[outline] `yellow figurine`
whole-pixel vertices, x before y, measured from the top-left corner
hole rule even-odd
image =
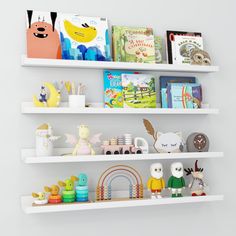
[[[148,181],[147,184],[147,188],[151,193],[151,198],[154,199],[158,198],[162,198],[161,193],[164,188],[165,190],[165,182],[163,178],[163,167],[161,163],[153,163],[150,168],[151,176]]]
[[[36,107],[58,107],[60,103],[61,99],[61,96],[60,91],[58,91],[52,83],[46,82],[45,82],[43,86],[41,86],[40,98],[38,100],[37,96],[34,95],[33,98],[33,102]],[[48,98],[47,97],[46,88],[47,88],[50,94]]]
[[[72,39],[78,42],[82,43],[86,43],[90,42],[94,39],[95,39],[97,35],[97,31],[95,27],[92,27],[90,26],[86,23],[82,24],[82,27],[79,27],[74,25],[70,22],[67,20],[64,21],[64,26],[67,33]]]
[[[33,192],[32,195],[33,198],[36,198],[34,201],[35,204],[38,205],[43,205],[48,203],[48,201],[46,197],[46,194],[43,192],[39,192],[37,193]]]

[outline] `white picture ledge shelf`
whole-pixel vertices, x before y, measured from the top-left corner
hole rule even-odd
[[[121,208],[132,207],[149,206],[166,205],[175,204],[194,203],[207,202],[222,201],[225,197],[222,195],[207,195],[209,196],[193,197],[172,198],[152,199],[132,200],[99,202],[83,203],[75,203],[69,204],[71,203],[56,205],[34,206],[32,206],[33,199],[29,196],[22,197],[21,202],[23,210],[26,214],[43,213],[63,212],[70,211],[93,210],[98,209]]]
[[[136,161],[157,160],[161,160],[182,159],[195,159],[218,158],[222,158],[225,154],[222,152],[195,152],[173,153],[157,153],[143,154],[113,155],[109,155],[79,156],[61,156],[60,154],[64,153],[68,153],[68,149],[64,148],[59,148],[54,150],[57,155],[53,156],[41,157],[37,157],[34,149],[22,149],[21,154],[22,160],[27,164],[36,164],[59,163],[67,163],[96,162],[119,161]]]
[[[23,114],[98,114],[96,115],[103,114],[114,114],[119,115],[119,114],[123,115],[127,114],[147,114],[170,115],[199,115],[216,114],[220,113],[218,109],[212,108],[207,107],[199,109],[175,109],[169,108],[171,109],[159,108],[116,108],[112,109],[100,107],[77,108],[63,107],[55,107],[51,108],[43,107],[35,107],[32,102],[24,102],[23,104],[22,102],[21,110]]]
[[[101,70],[105,69],[128,70],[134,70],[151,71],[174,72],[178,72],[201,73],[208,73],[220,71],[218,66],[208,66],[188,65],[184,65],[162,64],[156,64],[140,63],[118,62],[114,62],[92,61],[72,60],[50,59],[27,58],[25,54],[22,57],[22,66],[29,67],[41,67],[72,68],[95,69],[101,69]]]

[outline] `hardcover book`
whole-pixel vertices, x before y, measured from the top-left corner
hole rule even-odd
[[[86,17],[78,15],[72,14],[61,14],[60,19],[60,33],[62,49],[62,59],[81,60],[104,61],[111,61],[110,46],[110,42],[108,32],[108,23],[106,18],[94,17]]]
[[[57,12],[43,12],[39,11],[27,10],[26,18],[27,22],[26,36],[27,42],[27,57],[32,58],[40,58],[57,59],[61,59],[61,48],[59,32],[59,27],[58,16]]]
[[[149,74],[122,74],[122,81],[123,93],[124,107],[135,108],[156,108],[156,94],[155,81],[155,77]]]
[[[171,83],[173,84],[168,84],[167,88],[168,100],[168,108],[185,108],[194,109],[201,108],[202,96],[202,92],[201,85],[194,83],[195,84],[175,83]]]
[[[106,70],[105,72],[104,70],[104,107],[107,108],[123,108],[123,96],[122,92],[123,90],[122,83],[122,79],[121,77],[122,73],[128,74],[130,73],[131,74],[135,72],[121,71],[110,71]]]
[[[177,36],[187,36],[202,37],[202,34],[198,32],[194,32],[180,31],[167,31],[166,33],[166,37],[167,55],[168,63],[171,64],[175,64],[176,56],[175,38]]]
[[[151,28],[124,27],[122,26],[112,26],[113,51],[114,61],[129,62],[153,63],[155,63],[155,47],[153,31]]]
[[[159,80],[160,82],[160,86],[161,104],[162,108],[168,108],[167,93],[167,87],[169,83],[196,83],[196,79],[195,77],[191,77],[171,76],[160,76]]]

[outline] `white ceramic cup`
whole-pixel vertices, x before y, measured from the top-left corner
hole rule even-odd
[[[85,95],[69,95],[69,107],[78,108],[84,108],[85,106]]]

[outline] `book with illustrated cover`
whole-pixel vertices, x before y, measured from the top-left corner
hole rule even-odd
[[[178,36],[187,36],[198,37],[202,38],[202,34],[200,32],[196,32],[178,31],[172,31],[168,30],[170,31],[166,31],[166,37],[167,55],[168,63],[171,64],[175,64],[176,62],[176,50],[175,37]]]
[[[39,11],[27,10],[26,18],[27,24],[26,34],[27,44],[27,58],[40,58],[57,59],[61,59],[61,48],[59,30],[59,25],[58,16],[57,12],[43,12]]]
[[[155,47],[155,53],[156,61],[154,62],[158,63],[162,63],[162,37],[160,36],[156,36],[154,37]]]
[[[181,108],[194,109],[201,108],[202,96],[202,92],[201,85],[200,85],[196,83],[171,83],[173,84],[168,84],[167,88],[168,102],[168,108]]]
[[[135,108],[156,108],[156,93],[155,82],[155,78],[153,75],[147,74],[122,74],[122,81],[123,93],[124,107]]]
[[[74,14],[60,14],[60,33],[62,49],[62,59],[79,60],[106,61],[111,61],[110,44],[108,30],[108,23],[106,18],[94,17],[86,17]]]
[[[190,64],[190,59],[191,53],[193,49],[199,49],[203,50],[203,41],[202,37],[190,36],[175,36],[175,59],[174,64]]]
[[[131,73],[131,74],[135,72],[123,71],[119,71],[107,70],[105,71],[104,72],[104,107],[107,108],[123,108],[123,93],[122,81],[121,77],[122,73],[128,74]]]
[[[130,27],[116,26],[112,26],[113,53],[114,61],[129,62],[153,63],[155,63],[155,45],[153,32],[152,28]]]
[[[160,82],[160,87],[161,103],[161,107],[164,108],[168,108],[167,93],[167,88],[168,84],[173,83],[196,83],[196,78],[194,77],[175,76],[160,76],[159,80]]]

